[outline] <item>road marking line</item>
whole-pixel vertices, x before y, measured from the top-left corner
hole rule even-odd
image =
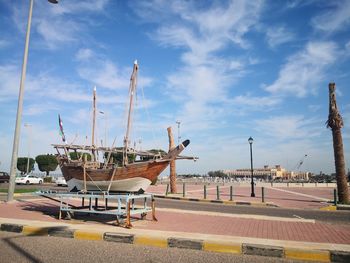
[[[311,219],[303,219],[282,217],[270,216],[261,215],[249,214],[233,214],[216,212],[206,211],[199,211],[187,210],[168,208],[157,208],[157,211],[171,212],[176,213],[185,214],[183,213],[210,216],[216,216],[235,218],[242,218],[260,220],[282,221],[287,222],[298,222],[315,223],[315,220]]]
[[[266,188],[278,191],[286,192],[289,193],[302,196],[311,198],[313,199],[327,202],[331,200],[329,199],[319,197],[306,194],[304,194],[300,193],[287,190],[276,188],[270,187],[266,187]]]

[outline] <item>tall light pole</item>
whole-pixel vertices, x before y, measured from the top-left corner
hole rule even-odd
[[[26,124],[25,122],[24,127],[27,127],[29,129],[28,138],[28,150],[27,161],[26,174],[30,173],[29,172],[29,166],[30,160],[29,162],[30,158],[29,160],[30,156],[31,136],[31,129],[32,125],[27,123]]]
[[[24,86],[26,74],[27,63],[29,43],[29,39],[31,26],[32,13],[34,0],[30,0],[28,20],[27,27],[24,52],[21,77],[19,92],[17,111],[14,137],[12,154],[10,171],[10,175],[9,186],[8,191],[7,202],[13,201],[14,190],[15,186],[16,169],[17,163],[20,132],[21,120],[22,116],[23,100],[24,90]],[[56,0],[49,0],[49,2],[55,4],[59,2]]]
[[[252,150],[253,138],[251,137],[249,137],[248,141],[250,145],[250,153],[251,169],[251,197],[255,197],[254,188],[253,172],[253,163]]]
[[[181,122],[178,120],[176,121],[178,128],[178,146],[180,143],[180,138],[181,140],[180,131],[180,126]]]

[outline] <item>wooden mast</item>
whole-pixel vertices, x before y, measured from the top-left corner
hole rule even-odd
[[[128,114],[127,127],[126,134],[124,140],[123,162],[123,166],[124,165],[128,164],[128,158],[127,154],[129,138],[129,134],[131,129],[132,118],[133,106],[133,99],[135,94],[137,81],[137,77],[138,67],[137,60],[135,60],[133,68],[133,71],[130,79],[129,94],[130,98],[129,103],[129,109]]]

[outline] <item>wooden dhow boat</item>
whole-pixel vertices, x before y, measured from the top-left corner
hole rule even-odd
[[[129,107],[126,133],[123,147],[108,147],[96,146],[94,142],[95,119],[96,113],[96,87],[93,93],[93,111],[92,134],[92,145],[88,146],[68,144],[52,144],[57,151],[57,156],[62,173],[67,183],[69,191],[80,191],[84,192],[91,191],[122,192],[144,192],[150,184],[156,182],[158,176],[166,169],[170,162],[176,159],[185,159],[196,160],[196,157],[180,156],[180,153],[189,145],[190,141],[186,140],[176,147],[170,149],[168,153],[164,154],[156,153],[145,151],[137,151],[129,146],[129,134],[131,127],[131,117],[133,110],[133,101],[136,88],[138,67],[137,61],[135,61],[130,81],[129,94]],[[113,160],[113,154],[119,154],[122,158],[122,162],[116,164]],[[98,162],[98,155],[102,152],[105,158],[103,162]],[[59,122],[63,140],[65,141],[61,120],[59,116]]]

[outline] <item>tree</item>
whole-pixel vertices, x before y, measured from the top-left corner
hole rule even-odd
[[[160,149],[150,149],[152,150],[147,150],[147,152],[149,152],[153,154],[159,154],[161,156],[165,156],[167,154],[164,150]],[[146,161],[153,159],[153,156],[141,156],[141,160]]]
[[[21,174],[25,174],[27,172],[28,158],[26,157],[18,157],[17,162],[17,168],[20,172],[21,170]],[[32,171],[34,168],[35,160],[33,158],[29,158],[29,167],[28,172]]]
[[[225,172],[218,170],[220,171],[212,171],[208,172],[208,176],[211,177],[227,178],[228,176],[228,175],[224,173]]]
[[[81,158],[83,161],[85,158],[86,155],[86,159],[89,161],[91,161],[91,154],[87,153],[77,152],[69,152],[69,155],[72,160],[79,160]]]
[[[337,108],[336,100],[335,87],[335,83],[329,83],[329,114],[328,119],[326,123],[327,124],[327,128],[331,128],[332,132],[335,164],[337,185],[338,193],[338,198],[340,203],[350,203],[349,196],[349,190],[347,184],[346,176],[345,171],[345,165],[343,147],[343,142],[342,138],[341,129],[343,126],[343,120]]]
[[[58,162],[56,156],[51,154],[46,154],[48,155],[37,155],[35,159],[38,165],[39,170],[42,172],[46,172],[46,176],[49,176],[49,172],[51,171],[55,171],[58,165]]]
[[[112,162],[112,163],[117,164],[121,166],[123,162],[123,153],[121,152],[114,152],[112,153],[111,153],[109,162],[113,161]],[[128,162],[131,163],[135,161],[136,155],[134,154],[128,154]],[[105,152],[104,156],[105,160],[108,156],[108,152]],[[118,147],[117,150],[123,150],[123,147]]]

